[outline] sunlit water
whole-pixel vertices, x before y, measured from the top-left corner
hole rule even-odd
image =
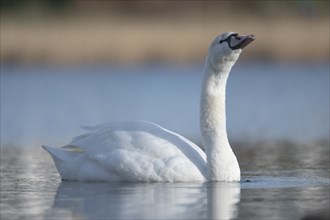
[[[73,135],[80,134],[79,125],[94,125],[102,122],[138,119],[151,120],[180,133],[199,143],[198,128],[198,108],[202,66],[125,68],[101,67],[84,69],[80,68],[43,68],[33,69],[1,67],[1,219],[294,219],[329,219],[329,74],[328,65],[279,65],[241,64],[233,70],[228,83],[228,130],[233,148],[238,158],[242,172],[242,181],[238,183],[154,183],[144,184],[122,183],[96,183],[62,182],[49,155],[39,147],[40,144],[61,145],[67,143]]]

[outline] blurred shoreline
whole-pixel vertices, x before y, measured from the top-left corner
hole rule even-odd
[[[278,61],[300,61],[304,62],[315,61],[329,61],[329,17],[318,17],[311,19],[303,19],[299,16],[271,18],[264,20],[252,16],[225,18],[208,16],[202,19],[197,19],[189,16],[184,19],[169,18],[163,19],[157,19],[104,16],[86,17],[81,16],[57,17],[48,17],[44,19],[37,19],[11,16],[4,14],[1,19],[0,50],[1,54],[0,58],[1,64],[95,64],[114,63],[118,64],[127,63],[203,63],[209,44],[217,34],[227,31],[233,31],[243,34],[256,34],[257,40],[247,48],[248,54],[242,54],[241,59],[245,60]]]

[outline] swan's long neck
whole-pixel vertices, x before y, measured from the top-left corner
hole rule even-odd
[[[200,122],[200,126],[203,144],[206,151],[208,176],[209,180],[214,181],[236,181],[240,179],[240,169],[236,158],[230,146],[227,135],[226,126],[226,111],[225,107],[226,89],[227,80],[230,71],[235,62],[236,61],[224,61],[215,66],[210,63],[207,59],[204,71],[204,76],[201,97]]]

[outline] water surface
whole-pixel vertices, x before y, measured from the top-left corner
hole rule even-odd
[[[242,173],[242,181],[238,183],[90,183],[61,181],[54,165],[48,153],[40,149],[3,149],[1,153],[1,219],[301,219],[307,216],[317,216],[325,219],[329,214],[329,150],[328,146],[315,145],[308,146],[281,145],[267,146],[273,153],[259,159],[250,157],[251,154],[260,155],[260,146],[252,147],[236,146],[237,155],[241,165]],[[280,149],[287,147],[296,150],[303,149],[307,153],[284,155]],[[292,161],[296,161],[296,166],[292,166]],[[310,161],[305,159],[309,157],[314,159]],[[268,160],[274,164],[270,166]]]
[[[137,66],[125,67],[99,66],[87,68],[73,67],[53,68],[49,67],[31,68],[20,68],[1,66],[1,145],[30,146],[39,146],[45,143],[56,146],[66,144],[72,137],[81,133],[79,125],[92,125],[114,121],[143,120],[152,121],[191,139],[195,142],[200,143],[199,132],[199,103],[202,77],[203,65],[183,65],[181,66]],[[317,140],[329,140],[329,64],[283,64],[237,63],[234,67],[228,80],[227,93],[227,117],[228,133],[232,141],[268,141],[287,140],[295,142],[307,142]]]

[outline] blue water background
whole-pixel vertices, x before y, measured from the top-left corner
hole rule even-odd
[[[203,66],[202,64],[184,65],[101,66],[77,67],[72,66],[60,67],[19,67],[1,66],[1,146],[36,147],[42,144],[63,145],[70,141],[72,137],[81,133],[79,125],[95,125],[101,123],[116,121],[145,120],[152,121],[192,139],[196,143],[200,144],[199,127],[199,105]],[[229,137],[232,142],[288,141],[297,142],[329,141],[329,63],[318,64],[290,63],[285,64],[269,63],[239,63],[232,69],[227,88],[227,121]]]

